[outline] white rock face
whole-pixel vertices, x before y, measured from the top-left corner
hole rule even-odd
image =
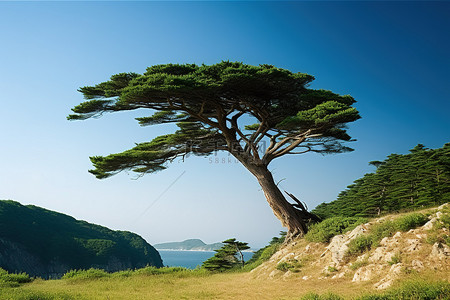
[[[424,269],[424,265],[422,261],[418,260],[413,260],[412,263],[412,268],[415,270],[419,271],[423,269]]]
[[[428,221],[425,225],[422,226],[422,229],[427,230],[431,230],[433,228],[434,224],[435,223],[437,219],[436,218],[432,218],[432,219]]]
[[[364,225],[359,225],[354,229],[350,232],[346,234],[334,236],[331,241],[327,248],[331,252],[332,260],[337,266],[342,263],[345,255],[348,249],[348,245],[350,241],[366,232],[368,228]]]
[[[405,251],[408,252],[413,252],[419,250],[421,248],[421,244],[419,239],[408,239],[406,240],[407,246],[405,247]]]
[[[381,271],[384,268],[380,265],[374,264],[369,264],[371,265],[364,266],[360,268],[356,271],[352,280],[352,282],[357,282],[368,281],[370,280],[377,275],[377,273]]]
[[[269,278],[273,279],[274,278],[278,276],[283,274],[283,272],[279,270],[275,270],[277,269],[273,270],[269,275]]]
[[[443,260],[447,260],[449,258],[450,254],[450,249],[447,245],[439,243],[435,243],[432,248],[432,250],[430,254],[430,258],[435,259]]]
[[[368,260],[371,263],[386,263],[391,261],[393,256],[396,255],[392,252],[388,251],[388,248],[386,247],[377,247],[370,256]]]
[[[387,275],[373,286],[377,289],[385,289],[391,286],[395,279],[397,279],[401,275],[403,267],[403,263],[399,263],[392,265]]]

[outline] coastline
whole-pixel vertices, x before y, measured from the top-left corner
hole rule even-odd
[[[187,249],[162,249],[154,248],[158,251],[183,251],[200,252],[215,252],[215,250],[203,250]],[[253,253],[256,251],[252,250],[244,250],[241,252],[249,252]]]

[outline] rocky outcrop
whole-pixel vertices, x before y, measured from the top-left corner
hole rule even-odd
[[[391,236],[383,238],[372,249],[357,257],[348,257],[347,253],[350,242],[357,237],[368,233],[373,225],[383,221],[395,218],[397,216],[387,216],[359,226],[347,233],[333,237],[328,245],[320,243],[309,243],[303,239],[285,246],[272,256],[270,260],[251,272],[257,277],[268,277],[274,280],[291,280],[298,277],[298,280],[310,282],[316,280],[347,281],[352,284],[369,283],[376,289],[382,290],[391,286],[395,281],[412,272],[419,273],[432,270],[439,276],[447,276],[450,268],[450,247],[442,242],[430,243],[430,237],[448,234],[448,229],[441,223],[444,215],[448,215],[447,203],[431,213],[428,222],[423,226],[404,232],[397,232]],[[281,263],[287,263],[296,266],[295,272],[289,271],[284,272],[277,270],[276,266]]]

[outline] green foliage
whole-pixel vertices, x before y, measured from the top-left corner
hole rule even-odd
[[[400,253],[397,252],[391,259],[392,260],[388,262],[389,265],[393,265],[401,262],[402,261]]]
[[[0,288],[2,287],[9,286],[11,287],[18,286],[21,284],[31,282],[32,280],[29,276],[29,275],[25,273],[13,274],[15,273],[10,273],[5,270],[1,268],[0,269]]]
[[[99,269],[91,268],[87,270],[72,270],[68,272],[63,275],[62,279],[71,279],[86,280],[97,279],[101,278],[110,277],[110,273],[104,272],[106,271]]]
[[[408,231],[408,230],[416,228],[425,224],[428,220],[428,218],[423,214],[415,213],[413,213],[399,218],[394,221],[394,226],[400,231]]]
[[[450,201],[450,143],[446,143],[441,149],[428,149],[419,144],[406,155],[392,154],[384,161],[373,161],[369,163],[377,167],[376,172],[367,174],[358,179],[338,196],[337,200],[317,206],[312,212],[324,219],[334,216],[358,216],[369,217],[391,212],[396,212],[434,206]]]
[[[366,260],[360,260],[355,262],[350,265],[350,269],[355,271],[356,270],[363,266],[367,265],[368,263],[368,259],[364,259]]]
[[[274,159],[298,149],[322,153],[338,153],[352,150],[341,143],[351,140],[346,131],[345,124],[360,119],[359,113],[351,106],[356,102],[350,95],[342,96],[326,90],[315,90],[307,87],[315,78],[305,73],[295,73],[269,65],[252,66],[237,62],[224,61],[213,65],[177,64],[156,65],[148,68],[144,74],[122,73],[112,76],[110,80],[99,84],[80,88],[86,100],[72,109],[74,114],[68,116],[69,120],[81,120],[101,115],[106,112],[114,112],[144,108],[152,110],[152,116],[136,118],[142,126],[160,124],[175,123],[180,129],[174,133],[159,137],[148,143],[143,143],[125,152],[103,156],[90,157],[95,169],[90,171],[98,178],[106,178],[124,170],[130,170],[143,174],[164,170],[176,157],[183,157],[187,154],[208,155],[218,150],[228,151],[247,160],[251,157],[257,159],[258,143],[264,139],[268,141],[274,132],[280,140],[287,137],[284,143],[277,147],[278,151],[267,153],[261,161],[267,165]],[[253,123],[238,125],[237,120],[242,116],[247,116]],[[300,134],[306,137],[300,144],[292,137]],[[247,143],[245,147],[241,147],[239,142]],[[287,145],[293,145],[292,149],[287,149]],[[253,124],[255,119],[260,123]]]
[[[301,298],[301,300],[343,300],[344,298],[332,293],[321,295],[314,293],[309,293]]]
[[[355,299],[358,300],[439,300],[439,299],[443,300],[447,299],[450,294],[450,283],[445,281],[437,282],[427,282],[419,280],[412,281],[407,281],[397,288],[391,289],[381,294],[369,294]],[[320,295],[316,293],[310,293],[300,298],[303,300],[343,300],[344,298],[332,293]]]
[[[131,267],[143,267],[147,265],[163,266],[158,252],[141,237],[133,233],[122,231],[114,231],[104,227],[77,220],[69,216],[30,205],[25,206],[13,201],[0,201],[0,236],[2,240],[20,244],[23,249],[32,255],[45,266],[49,265],[51,261],[57,258],[59,263],[66,265],[69,269],[88,269],[93,266],[99,267],[108,265],[109,260],[113,256],[120,261],[126,262]],[[48,273],[44,270],[34,273],[32,269],[26,271],[33,276],[47,277]],[[7,250],[9,246],[0,241],[0,253]]]
[[[285,240],[286,232],[282,231],[280,233],[280,237],[273,237],[269,244],[255,252],[251,258],[246,263],[245,268],[244,266],[245,271],[249,271],[255,268],[260,265],[264,262],[269,260],[272,256],[274,254],[277,252],[284,241]]]
[[[305,236],[305,239],[311,242],[320,242],[325,243],[329,242],[332,237],[336,235],[341,234],[345,232],[353,229],[360,224],[365,223],[367,220],[364,218],[350,217],[333,217],[316,224],[312,224],[309,228],[308,232]]]
[[[369,236],[365,235],[361,235],[352,240],[351,241],[348,246],[347,254],[350,255],[357,255],[362,253],[371,249],[373,242],[372,236],[370,234]]]
[[[399,231],[407,231],[416,228],[425,224],[428,220],[426,216],[422,214],[416,213],[410,213],[412,214],[405,215],[393,220],[384,220],[383,222],[374,224],[371,228],[369,233],[359,236],[354,239],[349,243],[348,248],[347,254],[351,256],[353,255],[357,255],[369,250],[374,247],[377,246],[381,239],[385,237],[389,237],[393,235]]]
[[[202,268],[211,271],[216,271],[221,272],[240,266],[244,267],[244,263],[243,256],[241,252],[242,250],[246,250],[250,248],[247,243],[237,241],[235,238],[234,238],[223,241],[224,245],[221,249],[215,250],[216,254],[204,262],[203,261]]]
[[[296,272],[300,272],[300,268],[303,266],[302,263],[295,259],[292,259],[278,263],[278,266],[277,264],[276,269],[284,272],[290,271],[296,273]]]
[[[427,282],[418,280],[404,282],[400,287],[393,289],[389,290],[381,295],[367,295],[359,298],[358,300],[412,300],[410,299],[419,300],[429,300],[448,299],[450,292],[450,283],[445,281],[437,282]]]

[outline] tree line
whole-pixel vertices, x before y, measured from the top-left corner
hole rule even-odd
[[[409,154],[404,155],[396,154],[391,154],[383,161],[373,161],[368,163],[376,167],[376,172],[365,174],[362,178],[355,180],[353,184],[339,194],[336,200],[329,203],[321,203],[312,212],[323,219],[335,216],[344,216],[369,217],[376,216],[386,213],[433,206],[448,202],[450,198],[450,143],[446,143],[441,149],[429,149],[420,143],[411,150]]]

